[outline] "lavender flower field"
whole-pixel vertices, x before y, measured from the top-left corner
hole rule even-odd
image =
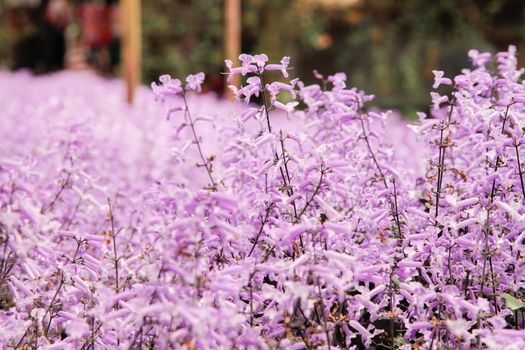
[[[319,84],[307,85],[294,76],[289,57],[273,63],[266,55],[240,55],[241,67],[226,60],[225,74],[244,76],[244,86],[231,86],[236,102],[201,93],[202,72],[180,80],[164,75],[149,88],[140,88],[135,105],[129,106],[122,99],[123,83],[84,73],[65,72],[39,78],[23,73],[0,73],[0,349],[292,349],[525,349],[525,184],[525,89],[514,46],[494,55],[471,50],[468,54],[472,65],[453,78],[436,69],[434,86],[429,87],[430,113],[418,113],[419,122],[411,123],[394,112],[372,108],[374,96],[353,87],[343,73],[325,76],[315,72]]]

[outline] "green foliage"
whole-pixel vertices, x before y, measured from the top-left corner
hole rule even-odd
[[[376,103],[383,107],[400,109],[408,116],[415,117],[414,110],[425,110],[429,104],[426,93],[433,80],[432,69],[444,70],[449,77],[459,73],[461,67],[468,66],[466,54],[469,49],[475,47],[481,50],[505,49],[508,44],[525,42],[525,2],[518,0],[487,0],[482,2],[446,0],[440,1],[412,0],[397,1],[391,0],[357,1],[353,6],[329,6],[326,2],[310,0],[242,0],[242,51],[249,53],[265,52],[274,60],[286,55],[293,57],[294,75],[306,77],[307,82],[315,81],[311,72],[315,67],[327,75],[340,70],[348,74],[350,84],[377,93]],[[173,75],[181,76],[198,71],[213,73],[223,70],[223,1],[209,0],[192,1],[186,0],[158,0],[144,2],[144,80],[147,84],[162,73],[169,72]]]
[[[504,300],[507,307],[513,311],[520,309],[524,307],[524,303],[522,301],[507,293],[503,293],[501,296]]]
[[[143,2],[143,67],[144,81],[147,83],[155,79],[160,75],[168,72],[175,76],[182,76],[199,71],[216,72],[222,69],[222,49],[223,21],[222,6],[220,2],[212,0],[189,1],[157,0]]]
[[[4,26],[0,26],[0,69],[7,66],[8,65],[9,49],[9,37],[8,37],[6,28]]]

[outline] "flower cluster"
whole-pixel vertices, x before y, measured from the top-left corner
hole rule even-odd
[[[158,121],[163,108],[152,102],[148,90],[140,89],[138,104],[131,108],[119,100],[122,84],[71,73],[39,78],[3,72],[0,76],[2,115],[0,158],[0,342],[2,348],[83,349],[472,349],[524,349],[525,189],[524,151],[525,90],[514,47],[497,55],[470,50],[473,67],[452,78],[436,70],[430,114],[419,113],[420,122],[408,127],[396,113],[367,107],[374,97],[349,86],[345,73],[325,76],[315,72],[318,83],[309,85],[288,76],[289,58],[269,65],[267,55],[241,55],[239,68],[226,60],[229,78],[238,73],[245,78],[244,86],[232,87],[239,104],[200,94],[204,74],[188,75],[184,88],[182,82],[165,75],[151,85],[155,96],[174,114],[169,122]]]

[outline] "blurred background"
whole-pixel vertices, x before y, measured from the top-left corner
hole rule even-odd
[[[238,0],[240,15],[234,20],[240,29],[239,39],[227,34],[226,0],[143,0],[140,6],[140,20],[141,82],[148,84],[162,74],[182,76],[199,71],[208,72],[207,89],[222,94],[224,90],[224,82],[218,73],[224,70],[223,62],[228,39],[239,41],[240,51],[248,53],[267,53],[271,60],[278,61],[283,56],[292,56],[293,74],[308,82],[314,81],[312,70],[317,68],[323,75],[343,70],[351,84],[377,96],[375,104],[382,107],[399,109],[406,115],[413,115],[416,110],[425,110],[429,103],[428,92],[433,80],[432,69],[444,70],[449,75],[457,74],[461,68],[469,66],[467,51],[472,48],[491,51],[504,50],[510,44],[517,45],[521,58],[525,58],[525,52],[519,50],[525,43],[525,0]],[[89,1],[71,0],[0,0],[0,68],[5,69],[30,69],[38,75],[64,69],[90,69],[107,76],[119,75],[122,71],[122,0]]]

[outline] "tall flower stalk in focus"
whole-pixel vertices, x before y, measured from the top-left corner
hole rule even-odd
[[[178,128],[179,132],[186,127],[190,127],[192,133],[194,144],[196,145],[201,162],[196,166],[204,167],[210,181],[210,190],[217,191],[217,183],[212,174],[212,162],[214,157],[205,157],[202,147],[202,140],[198,135],[196,129],[196,120],[192,117],[187,98],[187,95],[190,91],[201,92],[201,86],[206,76],[201,72],[194,75],[189,75],[186,79],[186,84],[184,89],[179,79],[173,79],[168,75],[164,75],[159,78],[161,85],[153,82],[151,86],[157,98],[164,102],[166,98],[181,97],[183,102],[182,106],[178,104],[169,107],[168,116],[168,120],[171,114],[179,111],[183,112],[186,120]]]

